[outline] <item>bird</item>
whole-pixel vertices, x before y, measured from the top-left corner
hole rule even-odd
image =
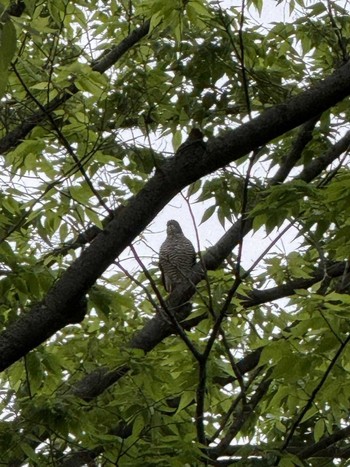
[[[201,130],[197,128],[192,128],[186,140],[179,147],[176,152],[177,155],[184,149],[193,144],[200,144],[198,145],[205,147],[206,146],[203,140],[204,136]]]
[[[175,220],[169,220],[167,223],[167,238],[160,247],[159,256],[159,265],[162,275],[162,281],[166,291],[170,293],[179,285],[187,282],[196,258],[195,250],[191,241],[184,236],[180,224]]]
[[[190,132],[186,141],[188,142],[192,142],[200,140],[203,140],[204,135],[203,134],[201,130],[197,128],[192,128]]]

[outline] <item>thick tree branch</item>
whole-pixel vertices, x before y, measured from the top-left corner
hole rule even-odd
[[[296,163],[300,158],[302,153],[306,146],[312,139],[312,133],[318,120],[319,120],[319,116],[316,117],[303,124],[292,146],[291,150],[281,163],[280,167],[273,178],[272,183],[273,184],[281,183],[281,181],[284,181]]]
[[[312,180],[323,170],[343,153],[349,149],[350,145],[350,131],[348,131],[342,138],[333,145],[330,149],[307,165],[299,175],[298,179],[308,182]]]
[[[296,279],[289,281],[285,284],[263,290],[252,290],[249,294],[248,298],[243,298],[243,305],[246,307],[252,307],[263,303],[267,303],[282,298],[294,295],[296,290],[301,289],[306,289],[319,282],[324,278],[325,272],[324,268],[320,267],[312,273],[312,277],[305,279]],[[340,262],[329,266],[326,270],[326,273],[329,278],[333,278],[342,276],[346,267],[346,262]]]
[[[316,455],[319,456],[320,452],[328,449],[335,443],[342,440],[350,437],[350,426],[336,431],[330,435],[323,438],[315,444],[306,447],[301,450],[299,450],[298,455],[300,458],[305,459]],[[348,451],[348,457],[350,457],[350,453]],[[337,457],[339,456],[334,456]]]
[[[218,466],[231,465],[235,462],[247,460],[251,458],[255,460],[254,465],[258,464],[258,458],[261,457],[261,465],[266,467],[266,450],[262,444],[262,446],[256,445],[244,445],[240,444],[238,445],[232,445],[227,448],[222,456],[232,456],[235,460],[231,459],[226,461],[216,461],[215,465]],[[326,459],[328,458],[332,460],[336,458],[348,459],[350,456],[349,448],[328,447],[317,452],[317,455],[313,456],[301,457],[304,459],[308,459],[314,457]],[[290,445],[287,451],[289,453],[300,456],[300,446],[296,445]]]

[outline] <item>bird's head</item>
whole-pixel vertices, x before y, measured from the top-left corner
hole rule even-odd
[[[203,140],[204,135],[203,134],[201,130],[197,128],[192,128],[189,134],[187,142],[188,141],[192,141]]]
[[[167,223],[167,234],[170,235],[178,234],[182,234],[182,230],[179,223],[175,220],[169,220]]]

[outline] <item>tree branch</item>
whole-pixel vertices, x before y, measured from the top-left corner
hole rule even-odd
[[[241,429],[249,417],[254,413],[254,409],[266,393],[272,381],[271,376],[272,371],[271,369],[266,372],[266,374],[253,395],[247,405],[243,406],[242,409],[236,416],[223,439],[219,442],[217,446],[209,450],[209,454],[212,459],[216,459],[223,455],[223,454],[230,444],[232,440]]]
[[[305,415],[312,405],[318,393],[326,381],[328,376],[342,353],[347,345],[350,341],[350,335],[348,335],[344,342],[342,342],[333,358],[332,359],[324,374],[317,385],[313,390],[311,395],[307,402],[294,422],[284,442],[281,450],[284,451],[288,446],[291,441],[294,434],[298,426],[304,417]]]
[[[337,442],[349,437],[350,435],[350,426],[336,431],[330,435],[325,437],[316,443],[310,446],[308,446],[298,451],[298,456],[303,459],[309,458],[315,455],[319,456],[319,453],[327,449],[332,445]],[[337,457],[339,456],[334,456]]]
[[[19,126],[10,132],[0,140],[0,153],[2,154],[19,145],[22,140],[30,133],[35,126],[46,120],[48,114],[50,114],[68,100],[80,90],[73,83],[60,95],[44,106],[44,109],[32,114],[28,120],[24,122]],[[136,29],[125,38],[117,45],[113,46],[108,53],[102,53],[101,55],[91,67],[93,71],[103,73],[116,63],[123,55],[139,41],[149,33],[149,21],[146,21],[142,26]]]

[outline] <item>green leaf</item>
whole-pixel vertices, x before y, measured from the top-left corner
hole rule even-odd
[[[89,200],[92,195],[90,188],[85,184],[83,184],[79,186],[73,186],[69,188],[70,193],[73,199],[74,199],[80,203],[84,204],[88,204]],[[91,211],[90,214],[91,216]]]
[[[132,436],[134,439],[138,437],[141,433],[144,428],[145,424],[144,420],[142,415],[139,415],[134,419],[133,423],[133,427]]]
[[[185,391],[181,396],[180,402],[178,406],[178,408],[176,412],[177,413],[181,412],[184,409],[190,405],[193,404],[194,399],[194,395],[192,391]]]
[[[323,419],[319,419],[315,424],[313,432],[315,442],[318,442],[322,437],[325,431],[325,424]]]
[[[174,149],[175,153],[181,144],[182,140],[182,134],[181,130],[177,130],[173,135],[172,141],[172,145]]]
[[[202,184],[201,181],[202,180],[197,180],[197,181],[190,185],[188,189],[187,196],[192,196],[200,189]]]
[[[22,442],[20,445],[20,446],[22,450],[30,460],[34,461],[36,464],[39,459],[35,452],[29,444]]]
[[[206,209],[203,215],[201,220],[201,224],[207,221],[208,219],[212,217],[216,209],[216,206],[214,205]]]
[[[11,20],[7,20],[0,28],[0,97],[2,97],[6,90],[8,81],[9,73],[9,67],[12,59],[16,51],[16,31],[14,26]]]
[[[0,69],[2,73],[7,70],[15,53],[16,49],[16,31],[14,26],[11,20],[7,20],[2,26],[0,30]]]
[[[101,229],[103,229],[103,223],[98,214],[94,211],[90,209],[86,209],[86,214],[90,221],[97,227]]]

